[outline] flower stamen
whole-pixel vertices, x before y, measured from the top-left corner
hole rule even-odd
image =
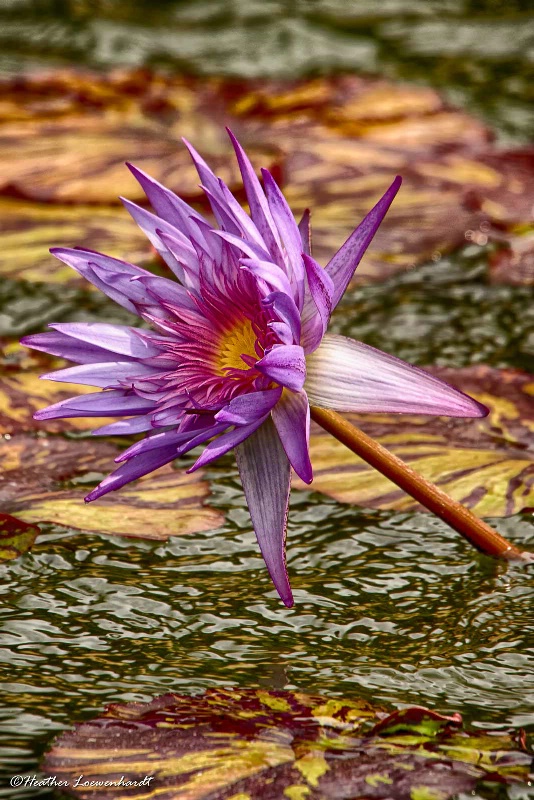
[[[222,376],[226,376],[230,370],[248,370],[250,366],[250,359],[256,360],[262,356],[257,354],[257,336],[249,319],[241,320],[229,330],[224,332],[220,340],[216,368],[217,373]]]

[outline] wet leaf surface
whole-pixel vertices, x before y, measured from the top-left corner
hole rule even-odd
[[[99,207],[95,208],[83,205],[64,206],[6,200],[0,200],[0,214],[2,221],[2,249],[0,253],[0,276],[29,282],[66,283],[88,288],[88,283],[67,266],[48,254],[48,250],[59,242],[68,242],[84,247],[95,249],[97,243],[100,250],[110,255],[142,264],[151,258],[150,247],[144,235],[124,209]]]
[[[264,164],[274,169],[296,214],[308,207],[313,208],[314,246],[318,260],[327,261],[398,173],[404,176],[404,186],[359,271],[360,278],[379,280],[457,248],[467,240],[497,240],[515,256],[498,279],[518,283],[534,281],[529,260],[515,254],[515,228],[531,224],[533,156],[529,149],[499,152],[490,145],[491,133],[482,123],[462,111],[449,107],[434,90],[355,76],[286,83],[173,78],[149,72],[124,71],[111,77],[64,71],[46,78],[4,80],[0,117],[0,142],[6,164],[0,189],[4,195],[57,204],[115,204],[120,193],[139,201],[144,197],[122,162],[130,159],[193,202],[202,202],[198,179],[178,138],[187,135],[235,190],[240,184],[222,126],[230,123],[247,148],[257,169]],[[96,249],[104,249],[111,235],[122,245],[122,223],[98,240],[99,213],[86,213],[86,226],[74,210],[63,225],[61,243],[76,244],[93,240]],[[40,267],[34,244],[54,233],[47,224],[30,214],[31,236],[25,236],[32,279]],[[16,234],[11,236],[17,263],[25,262],[24,250]],[[59,267],[56,280],[77,280]],[[125,255],[135,255],[136,245],[127,244]],[[43,276],[49,273],[49,263],[44,255]],[[38,150],[33,147],[36,135],[41,143]]]
[[[534,409],[532,401],[534,386],[532,376],[516,371],[500,371],[481,366],[461,370],[432,368],[432,372],[458,388],[470,394],[490,408],[490,415],[484,419],[471,420],[385,415],[348,415],[354,423],[397,455],[418,472],[438,485],[451,496],[475,511],[478,516],[507,516],[534,505]],[[314,473],[313,489],[324,493],[340,501],[378,508],[409,510],[419,508],[418,503],[330,436],[316,428],[311,437],[310,450]],[[295,485],[305,488],[298,480]]]
[[[164,540],[169,537],[212,529],[219,526],[224,518],[220,512],[203,505],[209,494],[209,487],[198,472],[188,476],[183,469],[175,470],[165,467],[139,481],[90,504],[85,504],[83,498],[115,466],[113,459],[119,450],[109,442],[71,441],[56,437],[35,439],[18,435],[8,440],[0,440],[0,463],[2,470],[0,481],[0,501],[2,508],[29,523],[46,521],[87,532],[97,532],[144,539]]]
[[[30,550],[40,529],[34,525],[28,524],[21,520],[8,514],[0,513],[0,563],[17,558],[24,553]]]
[[[147,703],[112,704],[102,716],[61,735],[44,759],[44,773],[72,783],[66,791],[71,796],[101,800],[115,796],[116,788],[72,786],[81,773],[85,781],[113,781],[124,775],[126,780],[141,782],[151,775],[148,785],[120,787],[125,797],[187,798],[191,800],[277,800],[375,798],[402,800],[445,800],[463,791],[472,791],[482,780],[489,798],[498,797],[499,783],[526,782],[531,758],[511,736],[463,730],[461,716],[445,717],[421,707],[408,708],[390,715],[362,700],[349,700],[285,691],[212,689],[197,697],[165,694]]]

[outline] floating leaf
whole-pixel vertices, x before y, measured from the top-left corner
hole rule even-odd
[[[314,209],[314,249],[320,261],[329,258],[398,173],[404,176],[404,186],[359,269],[359,278],[383,279],[396,272],[434,259],[467,241],[504,240],[514,252],[516,226],[531,223],[533,159],[531,150],[498,152],[490,147],[491,133],[478,119],[451,107],[432,89],[355,76],[336,77],[282,84],[270,81],[243,82],[172,77],[146,71],[122,71],[106,76],[64,70],[47,76],[4,81],[0,138],[5,163],[0,192],[43,202],[115,204],[120,193],[141,201],[143,194],[122,163],[129,158],[187,198],[200,201],[198,179],[183,148],[178,146],[179,136],[187,135],[233,189],[240,183],[222,126],[233,125],[257,166],[273,163],[285,185],[285,192],[296,214],[308,207]],[[524,269],[514,272],[514,282],[523,280]],[[92,235],[89,224],[84,242]]]
[[[9,434],[32,431],[45,431],[53,433],[73,431],[93,430],[100,425],[107,424],[110,420],[106,418],[76,418],[65,420],[51,420],[44,423],[33,420],[33,414],[39,409],[72,396],[95,392],[94,387],[40,380],[39,376],[45,372],[45,367],[34,367],[23,370],[10,369],[6,371],[0,382],[0,432]]]
[[[476,367],[460,370],[436,368],[432,371],[489,407],[490,415],[485,419],[472,420],[418,417],[399,415],[350,415],[351,420],[425,477],[438,485],[451,496],[473,510],[479,516],[495,516],[510,515],[534,504],[534,411],[532,401],[534,390],[534,378],[518,371]],[[310,450],[314,473],[312,488],[343,502],[378,508],[409,510],[419,507],[416,501],[326,433],[317,429],[311,436]],[[307,488],[299,481],[295,481],[298,488]]]
[[[455,728],[462,725],[462,717],[457,713],[451,716],[444,716],[434,711],[421,707],[411,707],[397,710],[383,719],[372,728],[371,735],[388,735],[401,733],[408,734],[421,734],[427,736],[433,736],[439,731],[449,728]]]
[[[73,270],[60,262],[48,253],[50,248],[60,242],[68,242],[73,245],[100,250],[110,255],[142,264],[152,256],[149,242],[124,209],[77,206],[48,205],[2,199],[0,203],[0,215],[2,219],[2,249],[0,253],[0,275],[26,281],[64,283],[88,287],[88,283]]]
[[[30,550],[39,531],[37,526],[25,523],[24,521],[8,514],[0,513],[0,563],[17,558],[24,553]]]
[[[46,521],[81,530],[148,539],[164,540],[171,536],[213,529],[224,521],[221,513],[203,505],[209,494],[209,487],[198,472],[189,475],[183,470],[175,470],[168,466],[91,504],[84,504],[84,495],[116,466],[113,461],[118,449],[108,442],[85,440],[81,442],[52,437],[35,439],[19,436],[0,441],[0,501],[4,509],[15,514],[27,523]]]
[[[497,797],[499,784],[527,780],[530,756],[505,733],[493,739],[490,731],[482,736],[461,730],[461,717],[446,718],[424,708],[409,708],[389,716],[361,700],[332,699],[295,692],[237,689],[211,689],[194,698],[169,693],[148,703],[112,704],[102,716],[61,735],[45,757],[44,772],[69,783],[66,793],[75,797],[108,800],[118,790],[102,784],[122,778],[121,796],[130,797],[200,800],[349,800],[357,797],[396,800],[445,800],[463,791],[473,791],[481,780],[489,797]],[[403,718],[402,736],[391,736],[390,722]],[[429,719],[439,720],[440,724],[424,728]],[[124,786],[124,781],[143,782],[140,786]],[[76,788],[73,783],[82,774],[83,779]],[[385,716],[382,725],[370,726]]]

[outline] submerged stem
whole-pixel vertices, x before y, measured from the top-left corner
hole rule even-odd
[[[461,504],[451,498],[439,488],[418,474],[400,459],[362,431],[355,427],[335,411],[312,406],[311,411],[312,419],[347,447],[392,481],[452,527],[478,549],[488,555],[511,560],[516,559],[528,562],[534,562],[534,554],[521,551]]]

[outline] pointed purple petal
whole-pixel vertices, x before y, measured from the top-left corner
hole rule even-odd
[[[286,345],[293,345],[295,341],[293,333],[290,327],[284,322],[280,322],[272,321],[268,323],[268,326],[275,334],[280,343]]]
[[[92,435],[106,435],[127,436],[148,431],[153,429],[152,420],[152,415],[145,415],[117,421],[100,427],[92,431]]]
[[[190,473],[201,467],[206,465],[221,457],[241,443],[253,433],[265,420],[267,416],[263,416],[246,425],[237,426],[234,430],[222,434],[207,445],[193,466],[186,471]]]
[[[359,263],[390,206],[401,185],[402,178],[398,175],[383,196],[354,231],[326,266],[326,271],[334,283],[335,289],[333,299],[333,307],[335,307],[343,295]]]
[[[288,278],[284,271],[279,267],[271,262],[259,260],[251,258],[241,258],[240,264],[257,277],[265,281],[272,290],[280,291],[291,297],[294,294]]]
[[[286,606],[290,607],[294,604],[287,573],[285,559],[285,546],[287,518],[290,489],[290,465],[272,421],[269,417],[263,424],[236,449],[236,457],[242,483],[258,543],[272,580],[278,593]]]
[[[262,305],[272,308],[281,321],[286,323],[292,331],[293,337],[293,343],[300,344],[301,332],[301,320],[299,311],[292,297],[284,292],[276,291],[262,299]]]
[[[161,231],[177,239],[184,235],[181,231],[166,221],[145,209],[126,199],[121,197],[121,201],[134,220],[145,234],[153,246],[182,284],[185,282],[184,270],[182,265],[169,250],[162,240],[157,231]]]
[[[306,208],[298,225],[299,232],[301,237],[302,245],[302,250],[306,255],[311,255],[312,251],[311,229],[310,224],[310,210]]]
[[[191,218],[203,220],[202,216],[173,192],[150,176],[142,170],[127,162],[126,165],[141,186],[157,215],[187,236],[195,231]]]
[[[117,354],[95,346],[73,339],[61,332],[50,331],[43,333],[25,336],[20,341],[25,346],[78,363],[86,364],[91,363],[99,363],[105,361],[116,361]]]
[[[85,497],[85,502],[90,502],[135,480],[147,474],[172,461],[176,458],[176,447],[172,446],[152,451],[134,458],[122,465],[112,473],[105,478],[98,486]]]
[[[195,277],[195,273],[184,263],[184,269],[187,274],[185,279],[187,287],[173,280],[168,280],[156,275],[142,276],[137,279],[136,283],[144,288],[148,294],[158,302],[162,301],[180,308],[196,309],[197,307],[191,296],[191,291],[198,288],[198,281]],[[177,254],[173,247],[175,240],[162,233],[161,238],[170,251],[175,255]],[[150,304],[151,300],[146,297],[143,299]],[[195,272],[198,271],[198,262],[195,268]],[[187,280],[192,277],[194,280]]]
[[[158,372],[155,368],[133,361],[121,362],[117,361],[81,365],[58,370],[41,375],[41,378],[60,382],[75,383],[104,388],[130,388],[121,386],[122,382],[130,385],[136,380]]]
[[[281,345],[274,347],[260,360],[256,364],[256,368],[265,375],[280,384],[294,391],[300,391],[303,387],[306,376],[306,363],[303,348],[297,345]]]
[[[264,247],[227,231],[221,230],[214,230],[214,233],[234,247],[251,258],[270,262],[271,257]]]
[[[114,459],[118,463],[126,461],[143,453],[153,450],[173,445],[175,449],[176,456],[178,456],[178,446],[198,435],[199,431],[195,430],[181,431],[175,429],[156,432],[133,444],[118,456]]]
[[[233,145],[237,158],[245,190],[250,208],[251,216],[271,255],[279,265],[284,265],[278,239],[278,233],[267,201],[259,180],[245,152],[232,132],[227,127],[227,131]]]
[[[127,295],[106,283],[100,276],[96,274],[92,266],[96,260],[106,259],[109,257],[87,250],[55,247],[50,249],[50,253],[74,269],[86,279],[114,301],[132,313],[139,315],[138,309]],[[119,267],[119,261],[110,258],[108,263],[117,269],[121,269],[127,274],[132,275],[137,274],[136,268],[132,265],[121,262]]]
[[[61,418],[113,416],[123,416],[148,413],[155,409],[155,403],[121,390],[111,390],[81,395],[67,399],[35,412],[34,418],[39,420]]]
[[[299,477],[306,483],[311,483],[313,476],[309,453],[310,409],[306,393],[302,391],[297,393],[284,389],[281,399],[272,410],[272,417],[287,456],[293,468]]]
[[[223,432],[228,427],[226,423],[215,423],[208,426],[199,432],[195,431],[191,432],[196,435],[191,437],[187,443],[178,447],[178,455],[184,455],[199,445],[203,444],[209,439]],[[192,469],[196,468],[194,464]]]
[[[225,204],[221,197],[219,180],[205,161],[191,144],[184,138],[181,139],[188,150],[198,173],[201,183],[205,189],[214,215],[219,225],[224,225],[226,219]],[[211,203],[212,197],[217,202]],[[222,214],[220,211],[222,205]]]
[[[52,323],[48,326],[67,336],[90,345],[100,347],[113,353],[137,359],[156,357],[162,349],[150,340],[156,338],[152,332],[137,329],[132,327],[116,325],[105,323],[92,323],[81,322],[77,323]]]
[[[240,395],[233,400],[214,416],[218,422],[224,422],[230,425],[246,425],[267,414],[279,400],[283,390],[278,386],[277,388]]]
[[[289,265],[289,275],[296,287],[299,307],[301,307],[304,300],[304,272],[302,256],[302,245],[299,230],[292,213],[283,194],[268,170],[261,169],[268,203],[281,240],[286,252]]]
[[[334,284],[326,271],[310,256],[303,254],[309,291],[306,296],[302,317],[302,344],[307,354],[316,349],[325,333],[329,322],[332,309],[334,290]]]
[[[50,252],[56,257],[74,269],[118,304],[135,314],[140,315],[137,303],[147,299],[143,297],[143,287],[136,279],[143,277],[154,277],[150,272],[124,261],[90,250],[79,248],[51,248]],[[164,284],[173,283],[164,278],[159,278]]]
[[[438,415],[458,417],[482,417],[487,415],[488,409],[473,399],[423,370],[367,345],[342,336],[327,334],[319,348],[307,358],[307,376],[305,385],[310,404],[339,411],[349,411],[367,413],[386,412]]]

